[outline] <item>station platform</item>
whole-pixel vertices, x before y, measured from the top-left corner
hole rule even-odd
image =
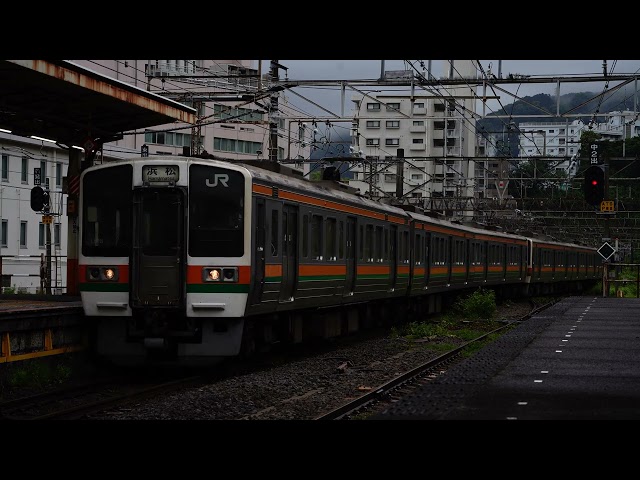
[[[582,297],[567,298],[528,319],[470,357],[452,367],[445,373],[397,402],[373,419],[382,420],[640,420],[640,298]]]
[[[45,356],[64,354],[85,349],[86,343],[82,304],[79,297],[67,296],[54,296],[21,294],[15,295],[0,295],[0,364],[17,362]]]

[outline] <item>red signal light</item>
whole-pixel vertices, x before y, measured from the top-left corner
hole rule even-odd
[[[592,180],[591,184],[595,186],[599,183],[598,182],[597,180]]]

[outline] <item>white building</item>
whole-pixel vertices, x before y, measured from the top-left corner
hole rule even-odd
[[[353,149],[363,159],[353,166],[354,178],[349,184],[374,197],[396,197],[397,156],[399,149],[403,149],[402,194],[410,202],[425,207],[430,199],[443,197],[472,198],[474,194],[474,162],[468,158],[475,156],[475,121],[472,116],[475,106],[473,89],[469,87],[449,87],[446,95],[390,95],[381,94],[353,97],[354,107],[354,118],[351,132]],[[460,61],[454,70],[450,70],[448,60],[444,67],[451,79],[453,75],[476,78],[470,61]],[[456,215],[466,215],[460,211]]]
[[[302,125],[309,119],[287,106],[285,95],[279,92],[277,116],[270,116],[271,96],[248,101],[242,95],[255,93],[267,87],[267,81],[256,61],[242,60],[78,60],[72,62],[100,74],[170,98],[184,104],[197,107],[202,126],[197,130],[186,124],[176,123],[151,127],[137,132],[126,132],[121,140],[105,143],[96,160],[100,162],[141,154],[142,145],[146,145],[150,154],[182,155],[185,147],[193,147],[192,138],[200,139],[200,148],[214,155],[234,160],[268,160],[270,143],[269,123],[272,118],[278,125],[277,159],[299,161],[309,159],[312,131]],[[0,186],[0,214],[2,221],[0,237],[0,254],[3,291],[38,292],[41,286],[41,259],[51,248],[51,262],[45,262],[45,270],[50,264],[51,294],[66,293],[67,218],[66,203],[67,196],[62,194],[62,186],[68,170],[68,151],[51,142],[13,135],[0,126],[0,148],[2,175]],[[30,196],[34,183],[34,168],[40,168],[43,188],[49,180],[52,225],[43,222],[43,215],[30,209]],[[206,99],[222,93],[226,94],[218,100]],[[291,166],[302,171],[302,162]]]
[[[66,290],[67,221],[66,210],[66,196],[62,194],[63,179],[66,175],[68,164],[68,152],[52,143],[23,137],[19,137],[0,131],[0,162],[1,167],[0,198],[1,227],[0,234],[0,253],[2,260],[2,292],[27,293],[37,293],[43,285],[43,293],[48,292],[47,285],[53,294],[63,294]],[[31,210],[31,191],[35,185],[34,173],[36,168],[40,169],[40,179],[42,188],[46,188],[48,182],[51,225],[44,222],[44,215]],[[51,284],[41,285],[41,267],[50,268]],[[51,262],[47,262],[47,253],[50,253]],[[50,252],[46,252],[48,243]]]
[[[617,111],[600,115],[609,117],[606,122],[592,124],[591,128],[579,119],[571,121],[559,122],[523,122],[518,125],[519,133],[519,157],[564,157],[564,160],[558,162],[555,168],[571,177],[576,175],[579,165],[577,155],[580,148],[580,139],[583,131],[588,130],[600,135],[602,140],[619,140],[634,137],[640,135],[640,122],[637,118],[637,114],[631,111]]]
[[[184,147],[192,147],[195,142],[200,142],[200,150],[233,160],[269,160],[271,105],[269,95],[259,96],[259,100],[254,101],[257,91],[264,91],[268,85],[269,72],[262,72],[262,66],[256,60],[73,60],[83,67],[195,108],[201,123],[198,129],[186,124],[175,124],[150,127],[104,146],[103,156],[116,158],[139,154],[143,145],[149,147],[149,154],[182,154]],[[298,160],[309,159],[312,131],[302,128],[302,122],[310,120],[290,107],[282,91],[279,96],[277,112],[273,108],[273,119],[278,123],[278,135],[277,160]]]

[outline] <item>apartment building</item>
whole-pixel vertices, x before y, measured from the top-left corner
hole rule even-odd
[[[284,162],[293,161],[293,168],[302,168],[294,162],[309,158],[312,132],[302,126],[308,118],[291,108],[285,100],[285,94],[281,91],[277,110],[271,108],[269,95],[254,102],[256,93],[267,86],[269,74],[262,72],[260,61],[250,60],[72,60],[77,64],[101,74],[196,108],[199,119],[199,128],[177,123],[150,127],[108,144],[103,151],[104,157],[120,158],[140,153],[143,145],[147,146],[150,155],[157,154],[181,155],[185,147],[193,151],[203,151],[232,160],[269,160],[270,135],[269,124],[272,119],[278,124],[277,159]]]
[[[425,206],[432,198],[448,198],[468,199],[474,197],[475,180],[474,161],[469,159],[476,154],[475,121],[472,116],[475,106],[472,89],[468,87],[447,88],[447,95],[404,95],[382,94],[353,96],[354,118],[352,126],[352,146],[362,159],[354,165],[351,185],[360,189],[361,193],[377,198],[392,197],[401,192],[405,202]],[[463,61],[455,70],[449,71],[449,75],[475,76],[475,72],[470,71],[471,62]],[[470,211],[458,210],[454,216],[470,216]],[[404,158],[399,171],[397,158],[399,151]],[[401,175],[401,190],[397,182],[397,175]]]
[[[570,178],[576,175],[579,165],[577,155],[580,148],[580,139],[583,131],[589,130],[600,135],[602,140],[620,140],[624,138],[631,138],[640,135],[640,122],[637,118],[638,114],[631,111],[616,111],[603,114],[609,118],[604,122],[592,124],[590,130],[588,124],[579,119],[562,122],[523,122],[518,125],[519,135],[519,149],[518,156],[522,158],[535,157],[565,157],[554,165],[556,170],[567,174]]]

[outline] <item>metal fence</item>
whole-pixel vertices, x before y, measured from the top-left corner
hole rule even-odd
[[[615,297],[623,297],[624,293],[620,286],[628,284],[635,284],[636,298],[640,298],[640,264],[634,263],[613,263],[605,262],[603,265],[603,297],[610,297],[612,288],[613,288]],[[621,278],[623,269],[628,268],[635,271],[635,279]]]

